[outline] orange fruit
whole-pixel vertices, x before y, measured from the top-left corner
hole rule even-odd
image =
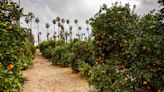
[[[2,63],[0,63],[0,68],[2,65]]]
[[[114,20],[117,18],[113,17],[111,18]]]
[[[133,57],[136,58],[137,56],[137,54],[133,54]]]
[[[109,38],[111,39],[112,38],[111,34]]]
[[[114,41],[114,45],[115,44],[118,42]]]
[[[147,81],[143,81],[143,85],[146,85],[147,83]]]
[[[13,64],[9,64],[7,67],[7,69],[11,69],[10,70],[14,68],[14,65]]]
[[[10,92],[9,88],[8,90],[7,88],[6,92]]]
[[[156,70],[159,71],[162,69],[158,67]]]
[[[160,90],[159,88],[158,92],[164,92],[164,90]]]
[[[11,17],[12,20],[15,21],[16,21],[16,18],[15,17]]]
[[[106,41],[103,41],[103,44],[106,44]]]
[[[147,49],[147,46],[143,46],[142,49],[144,51],[148,50]]]
[[[107,35],[105,34],[107,33],[103,33],[103,36]]]
[[[125,65],[123,64],[120,65],[120,70],[124,69],[125,67]]]
[[[12,30],[13,28],[11,25],[7,27],[8,30]]]
[[[96,41],[96,44],[99,44],[99,41]]]
[[[98,32],[97,34],[94,36],[98,36]]]
[[[147,86],[146,89],[149,90],[150,90],[150,86]]]
[[[133,60],[136,58],[132,57],[132,61]]]
[[[4,17],[0,16],[0,20]]]
[[[123,40],[126,45],[128,42],[127,40]]]

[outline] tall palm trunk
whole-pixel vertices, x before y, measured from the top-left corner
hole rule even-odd
[[[56,34],[55,29],[55,24],[54,26],[54,40],[56,40],[56,36],[55,38]]]
[[[78,32],[78,37],[80,40],[80,33],[78,24],[76,24]]]
[[[88,39],[89,41],[89,27],[87,27],[87,29]]]
[[[49,40],[49,36],[48,29],[47,27],[47,42]]]
[[[40,42],[40,40],[39,29],[39,24],[37,22],[38,34],[38,46]]]
[[[30,42],[32,42],[32,20],[31,18],[30,30]]]

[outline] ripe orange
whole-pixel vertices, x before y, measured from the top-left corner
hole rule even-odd
[[[103,36],[107,35],[105,34],[107,33],[103,33]]]
[[[116,20],[116,18],[114,17],[111,18],[114,20]]]
[[[133,60],[136,58],[132,57],[132,61]]]
[[[143,46],[142,49],[144,51],[148,50],[147,49],[147,46]]]
[[[133,56],[135,59],[137,56],[137,54],[134,53]]]
[[[97,60],[96,63],[97,64],[99,64]]]
[[[112,38],[111,34],[109,38],[111,39]]]
[[[16,18],[15,17],[11,17],[12,20],[15,21],[16,21]]]
[[[13,28],[10,24],[7,28],[8,30],[12,30]]]
[[[9,88],[8,90],[7,88],[6,92],[10,92]]]
[[[103,41],[103,44],[106,44],[106,41]]]
[[[158,67],[156,70],[159,71],[162,69]]]
[[[128,42],[127,40],[123,40],[126,45]]]
[[[143,85],[146,85],[147,83],[147,81],[143,81]]]
[[[0,63],[0,68],[2,65],[2,63]]]
[[[13,64],[9,64],[7,67],[7,69],[11,69],[10,70],[14,68],[14,65]]]
[[[97,46],[99,43],[99,41],[96,41]]]
[[[146,89],[149,90],[150,90],[150,86],[147,86]]]
[[[114,41],[114,45],[115,44],[118,42]]]
[[[0,16],[0,20],[4,17]]]
[[[164,92],[164,90],[160,90],[159,88],[158,92]]]

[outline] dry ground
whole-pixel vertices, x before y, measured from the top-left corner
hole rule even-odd
[[[33,67],[25,71],[23,71],[23,75],[27,77],[28,79],[29,80],[25,83],[23,89],[22,87],[23,92],[95,92],[94,88],[89,86],[87,82],[84,78],[81,78],[77,75],[79,74],[72,73],[71,69],[69,68],[63,68],[51,65],[53,64],[43,57],[39,51],[37,51],[34,61],[34,63]]]

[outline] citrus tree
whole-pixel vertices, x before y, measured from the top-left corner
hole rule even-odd
[[[25,69],[31,65],[32,65],[32,58],[35,52],[35,50],[33,46],[27,42],[27,37],[28,33],[26,29],[20,27],[18,21],[19,23],[19,20],[22,15],[22,11],[17,4],[11,1],[7,0],[1,0],[0,3],[0,91],[3,92],[19,92],[21,84],[24,82],[24,78],[22,76],[20,72],[20,70]]]
[[[162,90],[163,80],[163,62],[164,64],[163,55],[163,36],[161,28],[162,26],[158,20],[159,18],[159,13],[150,13],[144,17],[140,18],[134,13],[134,8],[132,11],[127,3],[125,6],[118,5],[117,3],[109,9],[106,5],[102,7],[95,17],[90,19],[91,24],[93,29],[95,51],[97,52],[96,57],[97,57],[96,61],[96,65],[90,71],[90,75],[89,80],[90,84],[95,85],[98,91],[105,91],[125,92],[142,91],[146,91],[157,92]]]

